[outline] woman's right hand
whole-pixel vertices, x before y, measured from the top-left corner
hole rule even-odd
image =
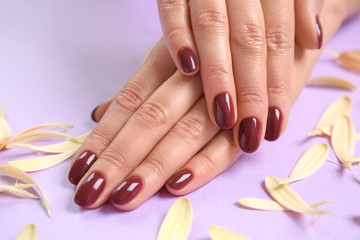
[[[120,92],[97,108],[93,115],[96,120],[102,119],[80,148],[73,160],[69,175],[70,182],[77,184],[75,197],[75,201],[78,205],[88,208],[95,208],[101,206],[109,199],[118,208],[122,210],[130,210],[139,206],[159,190],[165,184],[169,192],[178,195],[186,194],[200,187],[229,167],[240,156],[241,151],[234,141],[230,130],[221,130],[213,124],[208,115],[199,74],[189,78],[177,71],[162,39],[153,50],[150,56]],[[293,85],[291,89],[291,98],[293,102],[304,87],[319,53],[306,50],[297,45],[295,51],[294,72],[291,78]],[[326,0],[322,16],[326,42],[337,29],[344,19],[345,6],[342,1]]]

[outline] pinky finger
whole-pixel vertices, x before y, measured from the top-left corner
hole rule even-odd
[[[91,116],[92,120],[95,122],[99,122],[106,111],[110,105],[113,99],[113,97],[111,97],[99,105],[92,111]]]
[[[183,195],[191,192],[202,186],[224,171],[238,159],[242,152],[233,139],[232,130],[222,130],[196,155],[185,164],[182,169],[170,177],[166,184],[166,187],[169,192],[175,195]]]
[[[323,0],[319,0],[316,6],[312,3],[315,1],[303,0],[295,0],[295,33],[296,39],[301,46],[308,49],[321,49],[323,42],[323,32],[321,24],[319,20],[319,13],[321,12],[322,4]],[[316,12],[315,9],[320,9]]]

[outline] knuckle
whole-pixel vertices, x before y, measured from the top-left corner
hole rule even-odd
[[[216,169],[216,159],[211,156],[208,156],[210,155],[204,153],[200,153],[202,158],[203,158],[202,164],[202,168],[210,170]]]
[[[166,14],[170,12],[178,11],[183,8],[185,7],[185,1],[173,0],[161,0],[159,4],[159,10],[160,14]]]
[[[101,154],[101,161],[105,164],[110,166],[107,166],[107,169],[112,169],[110,170],[122,173],[120,172],[125,172],[128,168],[129,167],[126,160],[125,156],[120,152],[113,148],[109,148]]]
[[[226,65],[220,64],[216,65],[209,65],[205,71],[207,73],[206,78],[202,81],[208,81],[212,84],[216,84],[214,85],[220,84],[224,81],[228,81],[228,80],[232,75],[231,69]]]
[[[163,161],[153,158],[152,158],[148,160],[143,162],[143,165],[150,170],[150,172],[154,174],[160,179],[162,179],[164,176],[165,168],[166,170],[165,164]]]
[[[239,148],[235,142],[234,139],[233,132],[229,130],[225,131],[221,131],[221,133],[219,134],[223,140],[223,143],[225,146],[229,151],[238,150]]]
[[[277,83],[279,84],[274,84],[268,87],[268,94],[277,97],[290,97],[290,88],[287,84],[283,83]]]
[[[224,33],[226,29],[227,25],[227,20],[226,15],[217,9],[208,9],[204,10],[201,10],[196,14],[194,23],[196,28],[200,31],[209,31],[219,33]]]
[[[241,102],[247,104],[263,105],[267,105],[267,95],[262,93],[263,92],[258,89],[252,88],[254,89],[249,88],[245,91],[239,92],[238,95]]]
[[[168,123],[170,118],[170,114],[168,109],[162,104],[159,102],[146,102],[141,106],[136,115],[137,118],[141,121],[151,125],[164,125]]]
[[[173,130],[178,135],[183,139],[184,139],[190,142],[197,139],[202,136],[206,128],[206,123],[203,117],[197,116],[193,116],[191,117],[187,117],[183,119],[180,120],[175,126]]]
[[[134,84],[130,85],[129,83],[129,85],[124,87],[114,99],[113,102],[114,103],[116,107],[120,108],[122,110],[126,109],[125,110],[132,113],[136,111],[141,105],[143,101],[140,87]]]
[[[231,37],[231,44],[238,48],[242,50],[254,52],[261,52],[265,49],[266,43],[264,31],[262,27],[257,24],[252,23],[248,23],[246,24],[240,25],[236,27],[235,26],[234,32],[232,29],[230,39]]]
[[[292,48],[292,44],[291,43],[295,40],[291,39],[291,35],[288,26],[284,25],[276,28],[271,28],[266,30],[266,38],[267,48],[270,52],[271,51],[278,53],[281,52],[281,53],[285,52],[289,52]]]
[[[95,128],[97,129],[93,131],[90,137],[86,140],[89,145],[98,146],[99,146],[99,143],[102,146],[109,146],[112,141],[112,139],[111,134],[106,129],[102,128]]]
[[[181,26],[175,25],[170,27],[168,27],[166,31],[166,36],[167,34],[168,41],[173,42],[179,40],[179,37],[183,37],[184,35],[184,31],[185,29]]]

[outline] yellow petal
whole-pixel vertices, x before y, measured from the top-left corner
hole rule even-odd
[[[337,119],[343,115],[349,115],[351,111],[352,106],[352,102],[350,98],[346,96],[338,99],[329,106],[325,111],[321,117],[316,127],[313,131],[308,134],[308,136],[313,136],[325,134],[325,135],[330,136],[331,134],[331,130],[333,126]]]
[[[299,180],[307,177],[311,175],[317,171],[322,165],[325,161],[328,156],[329,152],[329,146],[324,143],[320,143],[313,146],[306,152],[303,155],[298,161],[288,179],[281,180],[281,184],[285,184]]]
[[[339,55],[337,59],[340,65],[344,68],[350,71],[360,74],[360,51],[358,50],[354,50],[356,51],[349,51],[343,52]]]
[[[34,158],[7,162],[8,165],[15,167],[22,170],[23,171],[27,172],[31,172],[43,170],[54,166],[64,161],[74,155],[80,146],[80,144],[75,148],[67,152],[40,157]]]
[[[23,197],[28,198],[38,199],[39,197],[34,195],[27,191],[17,187],[17,186],[0,185],[0,192],[9,192],[14,193],[19,196]],[[32,186],[34,186],[33,184]]]
[[[211,226],[209,229],[209,233],[211,237],[212,240],[250,240],[250,239],[239,234],[231,231],[225,228],[218,226]]]
[[[268,176],[265,180],[265,184],[266,188],[270,194],[279,204],[292,211],[300,213],[317,214],[323,214],[327,213],[326,211],[318,210],[313,209],[310,205],[309,205],[292,189],[287,185],[285,184],[280,184],[280,180],[277,178],[272,176]]]
[[[38,238],[38,236],[36,228],[34,224],[30,224],[23,228],[22,230],[16,238],[15,240],[37,240]]]
[[[238,203],[243,206],[246,207],[259,210],[270,211],[288,211],[290,210],[281,205],[277,202],[268,200],[253,198],[243,198],[238,200]],[[322,205],[332,201],[333,200],[326,200],[328,201],[319,202],[311,204],[309,205],[313,208],[315,208]]]
[[[335,153],[337,156],[340,162],[350,169],[352,165],[347,162],[354,157],[355,146],[356,142],[355,137],[356,134],[353,122],[349,116],[344,115],[338,119],[334,125],[332,132],[331,139],[331,143]]]
[[[42,199],[44,207],[46,208],[49,218],[51,215],[51,214],[48,201],[45,195],[42,191],[37,183],[27,174],[19,169],[16,168],[12,166],[4,165],[0,165],[0,172],[1,172],[9,176],[13,177],[22,181],[26,183],[34,184]]]
[[[70,135],[55,131],[51,130],[35,130],[37,131],[32,131],[24,133],[25,134],[15,136],[7,140],[6,148],[11,148],[16,147],[12,144],[17,143],[26,143],[38,141],[47,139],[52,138],[68,138],[75,142],[79,142],[76,137],[70,136]]]
[[[180,198],[174,203],[168,212],[164,220],[163,221],[159,231],[157,239],[160,240],[178,240],[187,239],[192,225],[192,215],[193,217],[191,202],[186,198]]]
[[[77,138],[77,142],[72,141],[74,140],[69,140],[55,144],[48,145],[42,146],[37,146],[28,144],[20,143],[12,143],[11,146],[14,147],[20,147],[29,149],[41,152],[52,153],[60,153],[67,152],[74,149],[77,149],[83,142],[89,134],[89,132],[78,137]]]
[[[360,133],[357,133],[356,136],[356,140],[359,141],[360,141]]]
[[[338,88],[349,90],[353,90],[357,88],[357,86],[352,82],[344,78],[332,76],[320,76],[322,77],[317,77],[310,80],[309,84],[317,84],[325,86],[333,87]]]
[[[2,106],[0,112],[0,141],[10,136],[11,136],[11,130],[5,118],[5,108],[6,107]]]

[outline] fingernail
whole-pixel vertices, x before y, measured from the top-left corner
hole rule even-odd
[[[95,113],[99,106],[98,106],[92,111],[91,116],[91,117],[94,122],[99,122],[96,120]]]
[[[268,111],[268,115],[267,122],[266,130],[265,139],[269,141],[273,141],[277,140],[280,136],[282,127],[283,119],[282,115],[279,109],[278,109],[274,107],[270,107]]]
[[[183,188],[190,182],[193,177],[193,173],[186,169],[184,169],[176,173],[167,181],[167,185],[173,189],[178,190],[182,189]]]
[[[114,204],[119,205],[123,205],[129,202],[138,194],[142,187],[142,181],[139,177],[135,176],[134,176],[127,179],[114,190],[110,197],[110,201]]]
[[[239,132],[239,143],[240,147],[244,152],[251,153],[257,150],[260,144],[261,128],[259,121],[255,118],[254,117],[250,117],[242,120],[240,125]]]
[[[89,169],[96,160],[97,159],[95,155],[95,154],[90,151],[85,151],[76,159],[68,174],[68,178],[70,182],[76,185],[81,179]]]
[[[316,16],[316,24],[318,39],[318,48],[319,50],[322,46],[323,42],[323,32],[322,27],[319,20],[319,16],[317,14]]]
[[[101,193],[104,188],[105,184],[105,180],[101,173],[97,172],[91,173],[88,177],[82,184],[76,193],[74,199],[75,203],[81,206],[87,207],[88,206],[92,205],[97,199]]]
[[[223,129],[228,129],[232,128],[235,122],[235,118],[234,109],[231,97],[228,93],[222,93],[218,95],[217,95],[214,100],[214,111],[216,122],[219,127]]]
[[[182,48],[178,51],[178,55],[180,62],[182,68],[185,73],[191,73],[197,70],[197,64],[195,56],[192,50],[188,48]]]

